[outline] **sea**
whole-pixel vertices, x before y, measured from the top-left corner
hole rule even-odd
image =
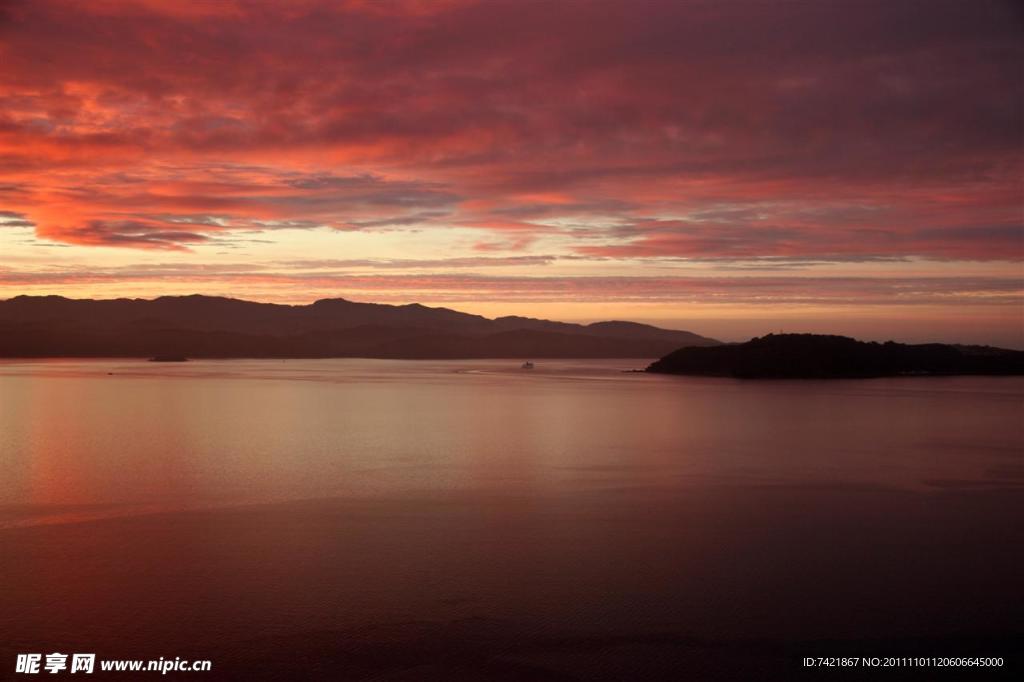
[[[981,656],[1021,663],[1024,537],[1024,379],[1017,377],[914,377],[859,380],[773,381],[652,375],[639,372],[650,360],[536,360],[529,370],[518,360],[194,360],[176,364],[127,359],[0,361],[0,679],[13,679],[20,654],[91,653],[99,660],[209,660],[210,672],[170,673],[169,679],[476,680],[786,679],[845,657],[865,666],[900,659]]]

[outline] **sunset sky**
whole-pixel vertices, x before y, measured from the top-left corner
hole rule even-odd
[[[881,340],[977,342],[1024,348],[1024,14],[1010,2],[881,1],[517,0],[206,2],[0,1],[0,299],[28,293],[110,298],[200,293],[297,304],[331,296],[386,303],[422,302],[493,316],[515,314],[566,320],[634,319],[736,341],[770,331],[827,331]]]

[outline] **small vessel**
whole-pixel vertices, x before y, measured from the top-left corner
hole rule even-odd
[[[530,361],[526,361],[521,365],[521,369],[527,370],[531,370],[534,369],[534,365],[535,364]]]
[[[157,355],[149,359],[150,362],[186,362],[187,360],[186,356],[176,355]]]

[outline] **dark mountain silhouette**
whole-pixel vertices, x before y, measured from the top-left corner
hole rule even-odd
[[[970,374],[991,375],[1024,374],[1024,351],[1007,350],[984,346],[965,346],[938,344],[906,345],[890,341],[885,343],[863,342],[840,336],[804,334],[771,334],[743,343],[700,348],[690,347],[678,349],[650,365],[647,372],[746,378],[851,378],[905,375],[947,375]]]
[[[559,357],[657,357],[683,345],[714,345],[720,342],[687,332],[619,321],[581,325],[521,317],[487,318],[443,308],[432,308],[416,304],[396,306],[327,299],[300,306],[259,303],[227,298],[196,295],[153,299],[77,300],[56,296],[20,296],[0,302],[0,357],[153,357],[157,356],[226,357],[522,358]]]

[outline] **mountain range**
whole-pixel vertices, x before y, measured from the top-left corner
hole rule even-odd
[[[200,295],[159,297],[155,299],[71,299],[59,296],[19,296],[0,302],[0,357],[140,357],[164,355],[217,358],[242,357],[304,358],[335,357],[400,358],[534,358],[659,357],[680,347],[719,345],[718,341],[689,332],[624,321],[598,322],[584,325],[513,316],[492,319],[444,308],[430,308],[419,304],[393,305],[354,302],[339,298],[319,300],[309,305],[282,305]]]

